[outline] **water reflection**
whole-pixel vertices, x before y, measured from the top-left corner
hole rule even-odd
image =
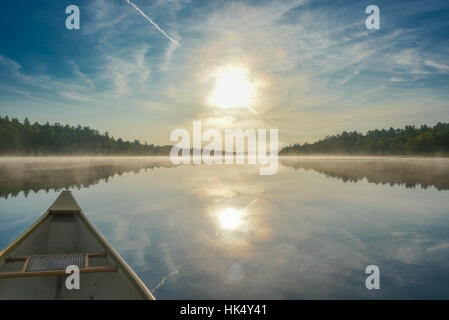
[[[0,198],[16,197],[22,191],[26,197],[31,192],[35,193],[41,190],[50,191],[58,191],[69,188],[86,188],[102,181],[108,182],[110,179],[128,172],[138,173],[142,170],[158,168],[173,168],[174,166],[167,157],[151,157],[81,158],[48,158],[44,159],[28,158],[0,158],[0,190]],[[419,187],[423,188],[434,187],[439,190],[449,190],[449,159],[429,159],[391,158],[364,158],[360,159],[348,158],[301,157],[281,157],[280,162],[283,166],[295,169],[312,170],[323,174],[329,177],[339,179],[344,182],[358,182],[365,179],[370,183],[396,185],[403,185],[409,188]],[[230,197],[233,189],[224,188],[218,183],[207,187],[203,192],[208,195],[213,195],[223,197]]]
[[[239,227],[242,223],[242,218],[243,212],[234,208],[228,208],[219,213],[218,217],[219,223],[221,228],[225,230],[234,230],[239,228]]]
[[[0,158],[0,194],[0,198],[16,197],[22,191],[26,198],[30,192],[37,192],[41,190],[49,191],[51,190],[58,191],[69,188],[85,188],[103,181],[107,182],[116,175],[121,176],[123,173],[130,172],[138,173],[142,169],[147,170],[162,167],[174,167],[167,158],[136,158],[138,157],[119,158],[88,157],[82,158],[64,158]]]
[[[118,251],[159,299],[240,299],[363,298],[445,298],[449,297],[449,238],[449,198],[445,190],[400,187],[407,181],[441,188],[445,175],[444,165],[428,163],[419,165],[420,175],[412,174],[419,161],[412,160],[401,169],[394,160],[374,159],[351,160],[347,159],[290,159],[281,159],[282,165],[275,176],[259,176],[257,166],[171,166],[168,159],[138,161],[124,159],[116,163],[103,163],[110,171],[135,169],[138,174],[129,173],[106,180],[103,175],[88,170],[90,178],[101,178],[103,182],[73,192],[84,212]],[[0,247],[4,247],[35,221],[57,196],[57,192],[50,190],[48,194],[41,192],[0,200]],[[379,265],[381,272],[381,291],[366,291],[364,267],[371,264]],[[73,163],[54,172],[74,171],[87,165]],[[24,178],[11,177],[10,185],[26,187]],[[393,187],[369,182],[392,181]],[[62,182],[51,176],[52,187]],[[143,167],[158,169],[144,171]]]
[[[380,184],[399,185],[403,185],[409,188],[420,187],[424,189],[430,187],[434,187],[439,190],[449,190],[449,159],[445,158],[441,159],[423,158],[419,159],[407,158],[365,158],[357,159],[351,158],[301,157],[286,157],[279,159],[282,165],[296,169],[312,170],[323,174],[328,177],[337,178],[344,182],[358,182],[364,179],[371,183]]]
[[[219,210],[217,215],[219,224],[222,230],[227,230],[231,231],[236,230],[246,228],[247,230],[249,221],[247,219],[250,214],[250,207],[258,200],[254,198],[245,208],[229,207],[223,208]],[[229,194],[232,190],[228,190],[225,194]]]

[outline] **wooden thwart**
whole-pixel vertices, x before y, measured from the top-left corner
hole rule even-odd
[[[89,258],[102,258],[106,257],[106,253],[84,253],[80,254],[60,254],[38,255],[15,257],[9,257],[5,259],[5,263],[18,262],[25,261],[21,271],[4,272],[0,272],[0,279],[9,278],[39,277],[45,276],[66,275],[66,269],[45,270],[33,271],[27,271],[29,265],[32,258],[62,258],[65,256],[81,255],[84,256],[84,266],[80,267],[79,268],[80,273],[112,272],[116,272],[117,268],[113,266],[103,266],[89,267]]]

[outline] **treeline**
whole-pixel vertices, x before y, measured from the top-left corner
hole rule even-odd
[[[42,125],[36,122],[32,124],[27,118],[22,123],[16,118],[10,119],[7,117],[0,117],[0,154],[5,155],[50,155],[81,154],[91,155],[95,154],[100,155],[168,155],[172,146],[155,146],[147,143],[141,144],[137,139],[134,142],[124,141],[120,138],[116,140],[107,133],[101,134],[96,130],[87,127],[63,125],[58,123],[52,124],[47,123]]]
[[[445,123],[439,123],[432,127],[424,125],[417,127],[408,125],[401,129],[390,128],[389,130],[372,130],[364,134],[355,131],[349,132],[344,131],[340,134],[329,136],[314,143],[296,144],[285,147],[280,151],[280,155],[319,154],[362,154],[385,155],[427,155],[434,154],[449,155],[449,124]]]
[[[32,124],[27,118],[22,122],[15,118],[0,117],[0,155],[95,155],[169,155],[172,146],[156,146],[135,140],[131,142],[109,136],[107,132],[102,134],[97,130],[87,127],[63,125],[58,123],[52,124],[47,123],[42,125],[36,122]],[[449,155],[449,123],[439,123],[432,127],[424,125],[419,127],[411,126],[406,126],[402,129],[372,130],[364,134],[355,131],[329,136],[314,143],[296,144],[285,147],[278,153],[282,155],[321,154],[362,154],[385,155],[429,155],[434,154]]]

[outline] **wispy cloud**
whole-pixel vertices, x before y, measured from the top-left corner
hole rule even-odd
[[[162,71],[166,71],[168,68],[170,64],[171,59],[174,53],[179,46],[176,43],[170,42],[169,46],[166,49],[164,55],[164,60],[160,68]]]
[[[398,77],[391,77],[390,81],[393,82],[403,82],[410,81],[410,80]]]
[[[118,130],[115,135],[127,135],[130,130],[129,122],[122,121],[123,114],[143,127],[136,137],[144,141],[150,136],[164,137],[154,143],[167,143],[171,128],[190,125],[193,119],[200,119],[210,126],[280,128],[280,141],[292,142],[300,139],[311,141],[344,129],[369,128],[386,124],[395,126],[405,123],[429,123],[448,114],[447,92],[449,68],[444,39],[431,38],[448,23],[440,17],[436,23],[414,24],[400,22],[427,12],[436,12],[444,3],[393,3],[385,4],[389,10],[383,10],[382,29],[375,33],[367,31],[364,25],[365,13],[351,2],[334,5],[332,1],[312,2],[304,0],[195,2],[186,0],[159,0],[146,3],[144,7],[129,1],[92,0],[86,7],[81,43],[74,56],[68,55],[61,68],[47,67],[36,73],[31,60],[23,61],[17,56],[0,56],[0,66],[2,74],[1,94],[19,105],[28,105],[28,101],[53,101],[54,105],[75,106],[94,116],[100,110],[108,110],[108,116],[118,118],[109,124]],[[260,83],[251,106],[258,114],[251,113],[246,109],[225,110],[208,104],[207,100],[214,87],[214,71],[230,65],[249,70],[250,80]],[[150,35],[144,26],[148,22],[158,31]],[[145,19],[134,18],[131,6]],[[143,121],[156,121],[159,129],[148,125]],[[388,18],[388,12],[397,13],[399,19]],[[22,107],[29,113],[37,112],[30,107]],[[79,117],[72,121],[83,122],[87,117]],[[66,72],[51,72],[52,68]]]
[[[441,71],[449,71],[449,66],[442,64],[434,62],[430,60],[426,60],[424,61],[426,65],[437,69]]]
[[[146,62],[145,57],[149,49],[150,48],[146,45],[132,50],[124,50],[120,51],[120,54],[108,55],[105,57],[104,64],[102,68],[102,72],[99,76],[104,80],[112,82],[113,87],[109,93],[117,98],[128,96],[136,97],[143,90],[145,90],[145,84],[148,80],[151,73],[151,69]]]

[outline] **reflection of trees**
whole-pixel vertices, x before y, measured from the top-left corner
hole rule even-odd
[[[142,169],[146,170],[161,167],[174,167],[168,159],[145,159],[139,160],[135,159],[109,160],[95,160],[75,159],[60,161],[56,160],[34,161],[30,160],[6,161],[0,161],[0,198],[16,197],[22,190],[26,197],[31,191],[36,192],[43,190],[47,191],[52,190],[59,191],[63,189],[75,187],[79,189],[91,186],[103,181],[107,182],[116,175],[120,176],[124,173],[129,172],[139,173]]]
[[[285,166],[297,169],[312,170],[333,178],[337,178],[345,182],[357,182],[365,178],[368,182],[378,184],[404,185],[408,188],[420,187],[425,189],[432,186],[439,190],[449,190],[449,159],[369,159],[359,160],[350,159],[296,158],[281,158],[280,162]]]

